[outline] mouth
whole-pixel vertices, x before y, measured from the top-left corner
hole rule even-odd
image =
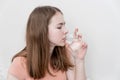
[[[66,41],[66,37],[61,40]]]

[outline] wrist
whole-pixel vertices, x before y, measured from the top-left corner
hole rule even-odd
[[[86,61],[83,59],[75,58],[75,62],[78,63],[84,63]]]

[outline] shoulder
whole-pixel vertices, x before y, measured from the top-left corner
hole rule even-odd
[[[21,63],[26,62],[26,58],[24,57],[19,56],[19,57],[14,58],[13,62],[11,63],[20,62]]]
[[[18,57],[14,58],[13,62],[11,64],[12,68],[13,67],[25,68],[26,64],[26,58],[24,57]]]
[[[13,62],[12,62],[8,71],[9,74],[11,74],[20,79],[23,79],[25,76],[27,72],[26,65],[26,58],[22,57],[18,57],[14,58]]]

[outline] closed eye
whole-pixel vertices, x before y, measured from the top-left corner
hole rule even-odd
[[[57,29],[62,29],[63,26],[65,26],[65,22],[61,23],[59,23]]]
[[[58,26],[60,27],[57,27],[57,29],[62,29],[62,26]]]

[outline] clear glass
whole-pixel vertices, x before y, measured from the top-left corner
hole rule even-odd
[[[66,39],[69,44],[71,44],[73,40],[73,33],[68,33],[67,35],[67,39]]]

